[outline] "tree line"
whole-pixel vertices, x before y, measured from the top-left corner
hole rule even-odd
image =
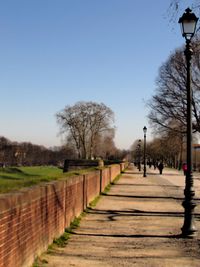
[[[56,166],[63,167],[64,161],[66,159],[77,159],[77,152],[72,148],[70,144],[66,144],[62,146],[60,146],[49,148],[39,145],[33,144],[29,142],[16,142],[12,141],[2,136],[0,138],[0,167],[9,166],[34,166],[51,165]],[[117,149],[114,151],[109,152],[109,156],[108,156],[103,159],[123,159],[127,154],[127,150],[121,150]]]
[[[186,158],[185,152],[186,148],[187,120],[187,112],[186,65],[185,55],[184,54],[185,46],[183,40],[183,46],[175,50],[169,57],[160,67],[156,81],[156,88],[154,93],[150,100],[146,103],[149,109],[148,117],[150,126],[153,131],[154,139],[148,142],[147,143],[147,159],[154,161],[162,160],[168,165],[172,167],[181,168],[183,162]],[[192,89],[192,117],[193,139],[193,143],[197,143],[198,141],[200,130],[200,25],[198,21],[196,37],[192,41],[192,48],[193,52],[191,69],[192,73],[191,87]],[[182,1],[178,0],[170,0],[167,12],[167,19],[173,23],[173,27],[178,27],[178,15],[184,11]],[[190,4],[191,9],[195,12],[197,16],[200,16],[200,0],[192,0]],[[131,155],[133,159],[138,159],[138,140],[136,140],[131,147]],[[143,158],[143,142],[141,142],[141,161]]]
[[[1,166],[29,166],[48,165],[63,166],[64,160],[67,159],[97,159],[99,158],[109,160],[120,160],[127,156],[128,151],[119,149],[115,146],[114,137],[115,133],[114,120],[114,114],[112,110],[102,103],[100,104],[93,102],[77,102],[75,105],[67,106],[62,110],[56,114],[57,121],[60,127],[60,133],[65,136],[65,141],[63,145],[58,147],[47,148],[43,146],[33,144],[29,142],[14,142],[2,136],[0,138],[0,162]]]
[[[33,144],[29,142],[14,142],[2,136],[0,138],[0,161],[1,167],[6,166],[25,166],[54,165],[58,166],[63,164],[64,159],[73,155],[73,151],[66,147],[55,147],[51,149],[49,149],[43,146]]]
[[[186,62],[184,52],[185,48],[184,46],[175,50],[169,57],[166,62],[161,65],[156,82],[156,89],[154,94],[148,103],[149,111],[148,117],[150,125],[154,129],[155,143],[161,142],[160,143],[163,156],[169,160],[173,158],[173,162],[179,161],[179,169],[183,161],[183,156],[186,145],[187,123],[187,93],[186,84],[187,80],[186,67]],[[192,72],[191,86],[192,90],[192,99],[191,103],[192,107],[192,119],[193,143],[197,142],[200,131],[200,37],[199,34],[193,39],[192,44],[193,55],[191,68]]]
[[[176,135],[175,135],[171,133],[169,135],[161,136],[154,137],[154,139],[150,141],[147,142],[146,147],[146,162],[149,163],[154,164],[158,162],[164,162],[167,166],[175,168],[181,168],[182,162],[185,156],[184,153],[184,148],[182,145],[182,160],[180,155],[181,149],[179,141],[179,140]],[[140,161],[142,164],[144,160],[144,153],[143,155],[144,148],[144,144],[142,139],[140,143],[140,147],[138,147],[138,140],[137,140],[132,144],[131,149],[131,158],[132,158],[134,162],[138,163]]]

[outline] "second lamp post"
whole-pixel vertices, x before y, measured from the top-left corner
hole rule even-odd
[[[144,135],[144,170],[143,177],[144,177],[148,176],[146,174],[146,138],[147,128],[145,125],[143,129]]]

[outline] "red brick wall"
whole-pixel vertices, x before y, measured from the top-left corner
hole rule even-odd
[[[0,195],[0,267],[26,267],[31,266],[35,257],[47,249],[48,245],[52,243],[54,238],[59,237],[70,224],[87,206],[99,194],[120,172],[120,165],[114,165],[99,171],[91,172],[85,175],[76,176],[58,181],[51,182],[46,184],[22,190],[16,193]]]
[[[115,164],[110,166],[111,170],[111,182],[115,179],[116,175],[117,177],[119,173],[120,175],[121,170],[120,169],[120,164]]]
[[[101,171],[101,192],[103,192],[105,188],[110,182],[110,168],[106,168],[102,170]]]
[[[84,205],[83,201],[84,197],[84,187],[83,189],[84,177],[82,176],[74,176],[76,177],[71,177],[66,181],[65,198],[65,215],[64,213],[65,221],[65,228],[69,226],[72,221],[73,221],[75,217],[79,216],[80,214],[84,209]]]
[[[86,204],[88,205],[95,197],[99,195],[100,191],[100,170],[89,173],[85,175],[86,183]]]
[[[31,189],[26,189],[19,193],[15,193],[11,195],[4,195],[0,200],[1,205],[0,214],[0,266],[6,267],[28,266],[32,263],[35,256],[45,250],[55,237],[59,237],[64,231],[64,219],[65,205],[64,201],[65,195],[64,188],[65,190],[65,181],[58,181],[47,184],[44,186],[37,186]]]

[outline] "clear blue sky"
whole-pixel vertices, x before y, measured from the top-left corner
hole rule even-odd
[[[148,135],[151,131],[147,119],[148,110],[145,106],[145,102],[154,94],[156,77],[160,66],[176,48],[184,44],[178,24],[172,25],[166,17],[170,1],[151,0],[25,0],[8,0],[0,2],[0,135],[8,138],[13,141],[26,141],[47,146],[61,145],[61,139],[58,135],[59,128],[56,122],[55,114],[67,105],[72,105],[79,101],[89,101],[102,102],[112,109],[115,114],[116,136],[115,141],[118,148],[129,148],[135,139],[143,138],[142,128],[145,124],[148,128]],[[191,1],[182,1],[187,3],[181,11],[181,14]]]

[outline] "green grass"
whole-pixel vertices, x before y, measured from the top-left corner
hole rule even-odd
[[[115,178],[113,182],[111,183],[112,185],[117,183],[121,177],[123,175],[121,174],[125,172],[123,170],[122,173],[121,173],[117,176]]]
[[[48,248],[47,253],[50,254],[58,247],[65,247],[70,237],[70,236],[73,232],[73,230],[77,228],[80,224],[81,218],[85,216],[86,214],[87,213],[83,212],[79,215],[81,216],[75,217],[75,218],[68,228],[66,228],[64,234],[58,238],[56,240],[55,238],[53,242]]]
[[[74,175],[82,175],[87,173],[88,172],[93,171],[98,169],[93,167],[91,168],[73,171],[65,173],[63,173],[62,169],[56,167],[50,166],[35,166],[33,167],[14,167],[0,168],[0,193],[6,193],[18,190],[21,188],[25,187],[29,187],[38,184],[38,183],[47,182]],[[109,190],[109,188],[106,189]]]
[[[88,172],[92,170],[91,169],[83,170],[78,170],[65,173],[63,173],[62,169],[56,167],[50,166],[35,166],[33,167],[14,167],[0,168],[0,193],[6,193],[18,190],[21,188],[25,187],[29,187],[38,184],[38,183],[47,182],[70,176],[75,175],[83,174]]]
[[[35,260],[35,261],[32,266],[33,267],[43,267],[47,265],[48,263],[49,262],[44,259],[39,258],[41,257],[37,257]]]
[[[75,217],[74,221],[72,222],[71,223],[69,227],[65,229],[65,231],[63,235],[56,239],[55,238],[52,244],[48,246],[48,250],[44,253],[36,258],[32,266],[33,267],[44,267],[48,265],[48,261],[45,259],[45,255],[54,253],[58,248],[62,248],[65,247],[70,237],[70,236],[73,232],[73,230],[77,228],[80,224],[81,218],[87,214],[84,211],[79,217]]]
[[[72,171],[63,174],[63,170],[59,168],[51,166],[34,166],[32,167],[14,167],[0,168],[0,193],[6,193],[18,190],[21,188],[25,187],[29,187],[38,184],[38,183],[47,182],[74,175],[81,175],[88,173],[88,172],[96,170],[97,169],[93,167],[91,168]]]
[[[56,167],[12,167],[8,168],[0,168],[0,193],[4,193],[19,189],[19,188],[32,186],[41,182],[48,182],[52,180],[58,179],[59,177],[63,177],[63,173],[62,170]]]

